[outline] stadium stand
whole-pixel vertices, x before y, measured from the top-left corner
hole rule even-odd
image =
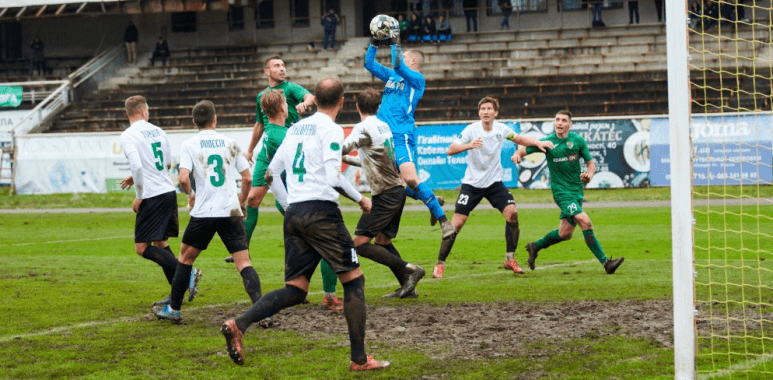
[[[663,114],[667,112],[666,45],[664,24],[535,31],[504,31],[458,34],[451,43],[408,45],[403,49],[420,49],[427,55],[423,71],[427,82],[427,89],[416,113],[416,121],[435,121],[477,118],[477,101],[486,94],[498,97],[502,105],[500,118],[551,117],[559,107],[584,116]],[[149,60],[140,60],[140,68],[124,83],[113,89],[103,89],[85,99],[62,116],[49,131],[123,130],[129,124],[123,113],[123,100],[132,94],[143,94],[148,98],[153,122],[170,129],[192,128],[191,106],[203,98],[217,103],[219,127],[252,127],[255,115],[255,95],[267,85],[261,66],[268,56],[278,55],[286,61],[287,79],[309,88],[319,76],[337,74],[347,86],[347,103],[338,120],[342,123],[355,123],[358,119],[351,94],[366,86],[384,86],[363,69],[363,59],[368,38],[353,38],[338,52],[309,50],[305,43],[289,43],[255,46],[173,50],[166,66],[149,66]],[[711,42],[692,40],[693,47],[700,42],[700,56],[693,55],[693,64],[706,69],[695,74],[703,77],[704,88],[694,87],[692,96],[696,101],[695,112],[714,112],[700,104],[720,98],[727,107],[743,110],[744,105],[734,100],[740,90],[758,95],[744,98],[743,102],[768,102],[770,88],[758,83],[739,81],[733,85],[716,86],[721,79],[719,54],[732,44],[735,56],[758,56],[764,45],[752,42],[736,44],[736,40],[769,41],[769,31],[740,27]],[[388,48],[380,49],[377,60],[389,66]],[[744,70],[752,65],[737,60],[732,62],[732,70]],[[735,48],[746,49],[740,54]]]

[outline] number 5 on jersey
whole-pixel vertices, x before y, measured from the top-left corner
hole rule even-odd
[[[293,174],[299,176],[298,181],[303,183],[303,177],[306,172],[304,165],[305,158],[305,154],[303,151],[303,147],[302,143],[299,143],[297,149],[295,157],[293,163],[292,167],[293,171]]]

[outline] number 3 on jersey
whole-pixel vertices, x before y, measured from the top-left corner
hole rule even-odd
[[[303,151],[303,144],[299,142],[295,156],[292,167],[293,170],[293,174],[299,176],[298,181],[303,183],[303,177],[306,172],[304,165],[305,158],[305,154]]]

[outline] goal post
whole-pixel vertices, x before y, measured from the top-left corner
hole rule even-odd
[[[692,153],[690,137],[691,106],[688,59],[687,1],[666,1],[666,18],[669,124],[671,192],[673,304],[675,361],[675,379],[695,379],[696,373],[695,357],[696,353],[696,343],[694,317],[694,285],[692,216]]]

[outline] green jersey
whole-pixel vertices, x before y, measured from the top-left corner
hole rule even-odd
[[[582,157],[586,163],[592,160],[585,141],[581,136],[570,131],[565,139],[559,139],[554,133],[540,140],[553,142],[555,148],[547,150],[546,157],[550,173],[551,189],[554,194],[567,193],[582,194],[584,185],[580,179],[581,169],[579,158]],[[536,147],[526,147],[526,154],[534,153],[541,151]]]
[[[310,92],[301,86],[291,82],[285,81],[274,87],[268,87],[258,94],[256,102],[256,121],[259,122],[265,126],[269,124],[268,117],[263,112],[260,106],[261,96],[268,90],[278,89],[283,91],[288,107],[288,116],[285,122],[285,127],[289,128],[291,126],[300,119],[299,115],[295,107],[302,102],[305,95]]]

